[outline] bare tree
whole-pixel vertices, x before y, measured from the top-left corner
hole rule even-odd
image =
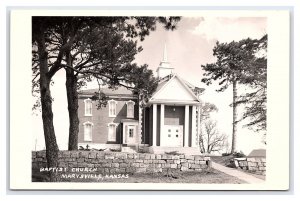
[[[205,153],[205,147],[203,145],[203,140],[204,142],[203,135],[202,122],[204,122],[210,118],[212,112],[218,112],[218,108],[213,104],[208,102],[204,102],[201,107],[200,118],[200,125],[201,129],[200,130],[199,141],[199,145],[201,153]]]
[[[205,121],[203,130],[200,142],[200,147],[203,153],[206,153],[219,152],[225,147],[228,140],[227,135],[223,133],[220,133],[218,129],[217,128],[217,122],[209,119],[210,120]]]

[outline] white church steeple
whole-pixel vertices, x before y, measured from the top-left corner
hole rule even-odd
[[[163,57],[163,62],[168,62],[167,55],[167,50],[166,43],[165,43]]]
[[[174,69],[175,68],[171,67],[169,61],[168,63],[167,52],[167,47],[165,43],[163,55],[163,60],[161,61],[159,66],[156,71],[159,78],[163,78],[173,73]]]

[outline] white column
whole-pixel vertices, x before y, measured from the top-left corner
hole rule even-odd
[[[164,145],[163,144],[162,141],[162,137],[164,129],[164,115],[165,117],[164,113],[165,109],[164,104],[161,104],[160,113],[160,146]]]
[[[191,147],[196,147],[196,106],[192,106],[192,125],[191,140]]]
[[[157,129],[157,104],[153,104],[153,141],[152,146],[156,146],[156,139],[157,131],[156,133]]]
[[[125,126],[123,122],[122,127],[122,144],[125,144]]]
[[[189,137],[188,139],[189,135],[189,105],[186,105],[185,108],[185,118],[184,133],[184,147],[188,147],[188,143],[189,145],[188,141]]]
[[[139,97],[138,113],[138,124],[137,129],[137,133],[136,137],[137,135],[136,141],[137,139],[138,146],[143,143],[141,143],[142,141],[142,122],[143,118],[145,118],[143,114],[143,108],[139,106],[141,106],[141,101],[139,100],[141,100]]]
[[[124,144],[127,144],[127,134],[128,136],[127,131],[127,127],[126,123],[123,123],[123,136]]]
[[[200,136],[201,126],[200,123],[201,125],[200,119],[201,115],[200,117],[201,113],[201,106],[198,106],[198,110],[197,125],[197,143],[199,147]]]

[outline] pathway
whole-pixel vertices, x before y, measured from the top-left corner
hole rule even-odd
[[[238,170],[231,168],[229,168],[219,164],[212,161],[212,168],[213,168],[224,173],[238,178],[247,182],[248,183],[252,184],[255,183],[261,183],[265,181],[265,180],[260,179],[248,174]]]

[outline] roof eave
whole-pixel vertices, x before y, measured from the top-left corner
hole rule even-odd
[[[170,105],[201,105],[200,101],[195,100],[193,101],[181,100],[183,101],[179,100],[175,101],[177,100],[152,100],[148,102],[147,105],[159,104]]]

